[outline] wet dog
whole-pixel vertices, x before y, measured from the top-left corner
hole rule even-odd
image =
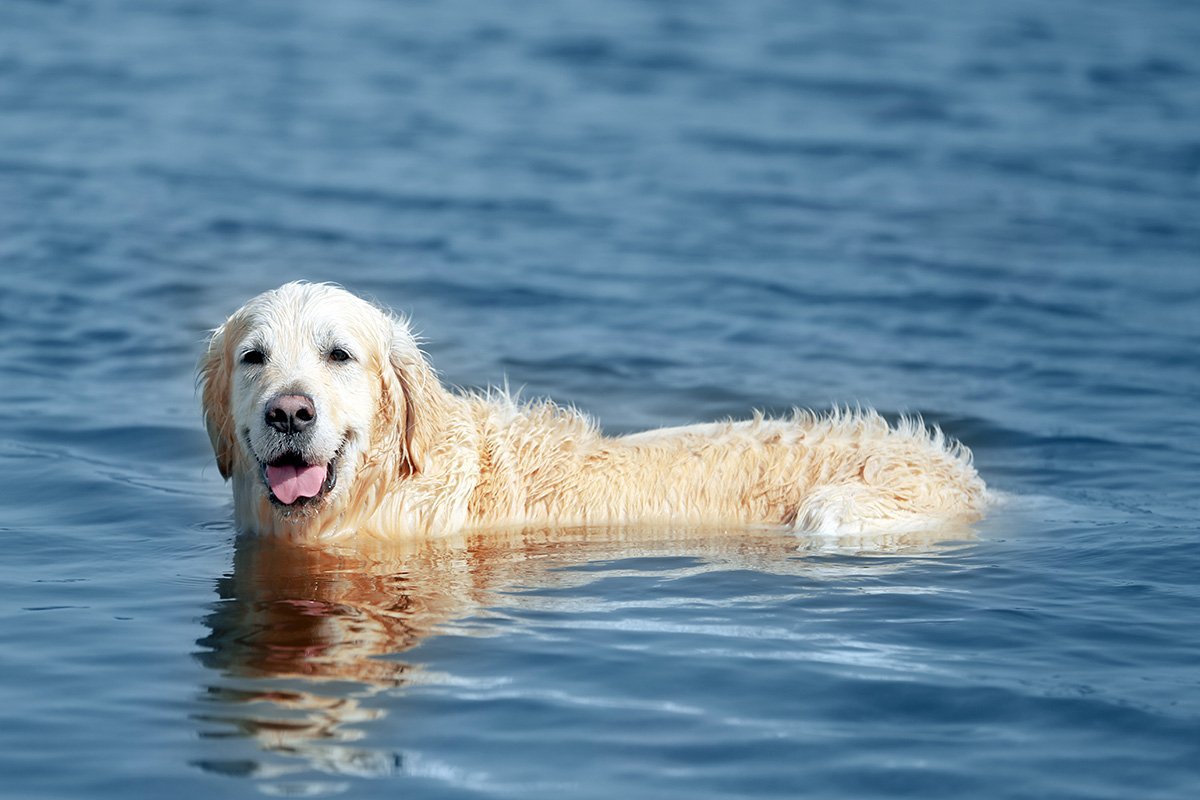
[[[456,393],[443,388],[405,321],[334,285],[290,283],[251,299],[213,333],[199,369],[205,421],[221,475],[232,481],[237,526],[246,531],[325,539],[359,532],[390,538],[435,535],[462,530],[521,526],[615,524],[766,525],[832,533],[895,532],[971,522],[981,515],[987,492],[964,447],[912,420],[891,426],[874,412],[796,413],[789,418],[710,423],[607,438],[587,417],[549,402],[520,403],[504,393]]]

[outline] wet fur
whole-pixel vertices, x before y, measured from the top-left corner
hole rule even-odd
[[[612,524],[767,525],[834,533],[915,530],[974,521],[982,514],[987,494],[965,448],[912,419],[893,427],[872,411],[839,411],[823,416],[800,410],[788,418],[711,423],[608,438],[584,415],[548,402],[521,403],[502,392],[454,393],[442,387],[405,322],[335,286],[291,283],[254,298],[215,331],[199,368],[204,416],[220,472],[233,483],[237,526],[248,531],[318,539],[360,532],[393,539],[510,526]],[[316,506],[292,510],[271,503],[262,482],[251,431],[262,397],[279,390],[306,392],[316,399],[320,421],[349,431],[336,487]],[[258,382],[242,373],[237,354],[249,337],[268,337],[280,353]],[[353,341],[356,360],[353,381],[308,354],[331,336]]]

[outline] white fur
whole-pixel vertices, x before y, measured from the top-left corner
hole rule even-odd
[[[206,423],[222,475],[233,480],[236,522],[243,530],[319,539],[358,532],[391,538],[437,535],[461,530],[533,525],[683,523],[693,525],[763,524],[834,533],[913,530],[975,521],[986,505],[986,491],[965,448],[911,420],[892,428],[874,412],[842,411],[822,416],[799,410],[790,418],[713,423],[606,438],[583,414],[545,402],[520,404],[504,393],[460,394],[443,389],[404,322],[338,287],[293,282],[250,300],[213,334],[200,369]],[[277,394],[309,394],[318,414],[303,444],[305,460],[324,463],[338,453],[336,486],[316,502],[293,508],[270,502],[261,467],[289,446],[263,422],[265,403]],[[267,354],[262,365],[241,363],[248,348]],[[327,354],[335,347],[352,354],[349,362],[333,362]]]

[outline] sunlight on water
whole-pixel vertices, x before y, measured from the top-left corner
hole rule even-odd
[[[201,640],[200,660],[217,674],[205,694],[206,711],[196,716],[205,738],[251,739],[261,757],[196,762],[207,771],[256,779],[274,791],[326,792],[336,787],[321,781],[296,783],[305,774],[375,777],[403,775],[470,789],[496,788],[491,777],[460,769],[420,751],[385,751],[355,746],[398,700],[413,696],[463,708],[500,702],[632,713],[787,734],[788,724],[738,716],[712,720],[702,700],[698,705],[542,688],[514,678],[479,677],[442,671],[406,656],[431,636],[525,638],[562,643],[578,630],[634,634],[633,642],[653,636],[659,656],[706,660],[760,658],[809,661],[898,675],[927,671],[920,654],[908,648],[854,640],[845,634],[797,633],[786,627],[689,622],[694,608],[766,607],[801,602],[814,592],[713,597],[691,592],[672,597],[647,597],[643,592],[604,592],[597,583],[705,584],[707,577],[749,572],[821,582],[853,580],[865,568],[814,564],[806,556],[816,550],[826,555],[935,558],[943,546],[963,543],[950,535],[802,538],[778,532],[580,529],[498,533],[407,544],[367,542],[330,549],[270,540],[238,539],[233,573],[220,583],[221,598],[205,621],[211,633]],[[547,787],[508,787],[505,791],[552,791]],[[756,653],[752,640],[767,642],[770,650]],[[900,561],[883,567],[888,574],[904,569]],[[575,784],[565,775],[558,789],[568,791]],[[633,643],[613,645],[617,650],[646,648]],[[919,591],[916,587],[895,587],[892,592]]]
[[[0,795],[25,798],[337,796],[451,798],[1030,798],[1180,800],[1200,786],[1197,494],[1200,321],[1200,7],[1180,2],[782,2],[337,2],[11,2],[0,5],[0,366],[1,704]],[[573,530],[322,550],[240,538],[199,415],[193,369],[208,332],[249,296],[291,279],[334,280],[410,316],[448,386],[504,385],[581,408],[612,432],[860,403],[889,415],[917,414],[967,443],[1000,502],[977,528],[947,537],[795,537],[771,531]]]

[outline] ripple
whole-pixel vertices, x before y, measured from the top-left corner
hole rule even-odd
[[[520,10],[458,0],[391,7],[371,0],[275,5],[254,0],[218,11],[203,3],[0,3],[0,29],[14,31],[0,60],[0,334],[0,522],[5,643],[5,789],[15,796],[231,795],[580,797],[762,797],[1015,796],[1180,798],[1194,784],[1197,627],[1195,360],[1200,271],[1197,8],[1190,4],[811,3],[802,14],[785,2],[565,4],[533,0]],[[587,408],[614,431],[851,402],[916,413],[967,443],[999,500],[981,525],[954,537],[796,537],[768,531],[576,530],[422,543],[392,554],[308,549],[240,538],[197,411],[192,371],[208,331],[250,294],[296,277],[337,281],[412,314],[450,385],[529,380],[530,391]]]

